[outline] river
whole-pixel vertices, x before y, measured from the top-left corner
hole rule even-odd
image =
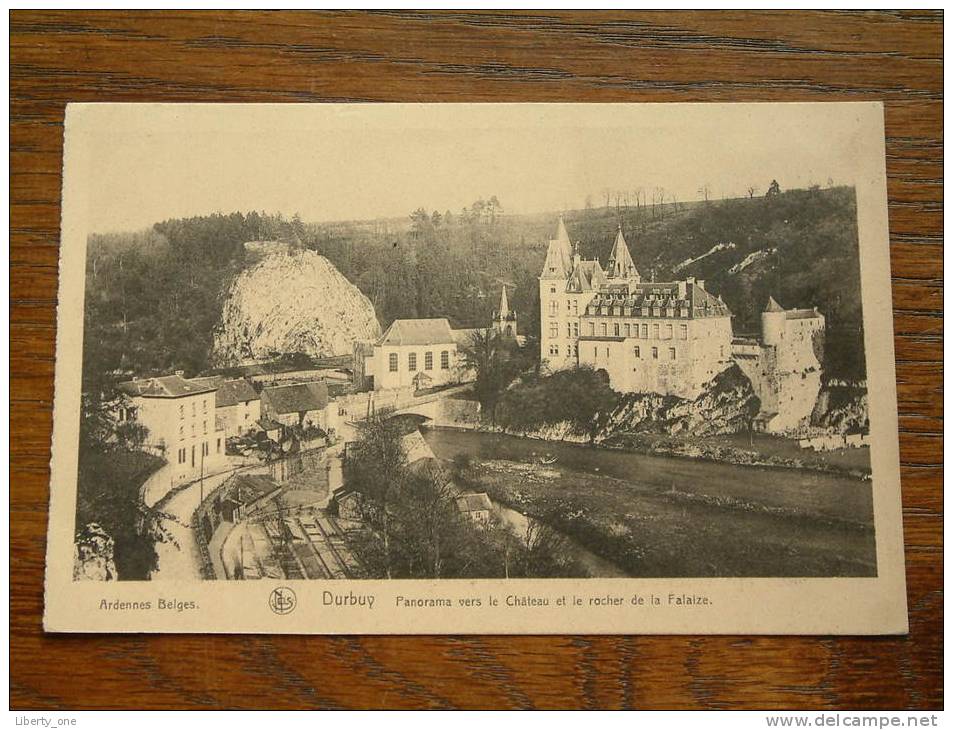
[[[479,481],[506,495],[526,498],[506,500],[514,508],[539,515],[556,508],[561,515],[582,508],[591,528],[626,536],[617,545],[633,546],[646,557],[631,558],[622,547],[613,555],[623,574],[658,575],[866,575],[875,570],[871,482],[842,475],[801,469],[744,466],[669,456],[659,456],[459,429],[424,428],[424,437],[438,459],[450,459],[462,453],[481,463]],[[601,564],[583,560],[594,574],[609,575],[614,563],[588,551],[575,539],[575,545]],[[529,471],[516,465],[538,464],[544,456],[553,466]],[[581,534],[563,522],[563,533],[575,538]],[[591,530],[586,546],[593,544]]]

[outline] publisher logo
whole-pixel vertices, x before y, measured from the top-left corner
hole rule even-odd
[[[269,606],[274,613],[281,615],[291,613],[295,608],[297,604],[297,599],[293,590],[287,587],[278,587],[273,590],[269,597]]]

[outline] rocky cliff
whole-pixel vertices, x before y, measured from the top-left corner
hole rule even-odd
[[[232,282],[227,290],[222,313],[222,323],[214,338],[213,359],[221,366],[268,360],[289,353],[303,353],[316,357],[350,354],[354,341],[375,339],[381,333],[372,303],[325,258],[313,252],[276,243],[253,242],[246,245],[247,258],[252,261]]]
[[[866,385],[851,383],[827,383],[819,392],[811,417],[811,425],[825,429],[832,433],[863,433],[869,431],[868,400]]]
[[[114,560],[114,541],[98,523],[89,523],[77,533],[74,544],[73,580],[94,580],[101,581],[116,580],[118,576]]]
[[[760,410],[760,403],[748,379],[735,364],[717,375],[694,400],[649,393],[633,393],[620,395],[618,404],[608,417],[599,438],[606,438],[623,433],[642,432],[677,436],[700,437],[727,434],[747,430],[752,419]]]

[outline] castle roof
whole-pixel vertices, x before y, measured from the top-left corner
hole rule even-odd
[[[572,267],[572,245],[562,217],[560,217],[555,238],[549,241],[546,259],[541,275],[542,279],[564,279],[570,274]]]
[[[608,278],[634,278],[639,277],[639,273],[636,268],[623,234],[622,229],[620,225],[608,262],[607,273]]]
[[[720,298],[712,295],[696,283],[688,282],[643,282],[627,285],[612,285],[604,287],[590,300],[589,305],[598,314],[601,307],[619,307],[624,315],[624,309],[636,310],[647,309],[647,315],[634,311],[628,316],[669,316],[666,311],[672,309],[674,316],[679,317],[684,309],[688,318],[718,317],[731,316],[730,310]]]
[[[567,282],[566,291],[573,292],[587,292],[597,289],[606,284],[606,276],[597,260],[587,261],[579,260],[574,266]]]
[[[399,319],[394,321],[377,341],[375,345],[415,345],[450,344],[455,341],[448,320],[444,318],[433,318],[429,319]]]
[[[785,311],[773,297],[774,296],[769,296],[768,302],[764,310],[764,312],[780,313]]]

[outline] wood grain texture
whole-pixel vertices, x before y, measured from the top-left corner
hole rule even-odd
[[[14,708],[498,707],[529,708],[937,708],[942,704],[942,14],[917,12],[517,13],[254,13],[36,12],[11,12],[11,206],[11,703]],[[896,638],[712,637],[427,637],[47,636],[40,630],[51,431],[63,113],[67,101],[479,101],[783,101],[882,100],[886,103],[887,162],[910,635]]]

